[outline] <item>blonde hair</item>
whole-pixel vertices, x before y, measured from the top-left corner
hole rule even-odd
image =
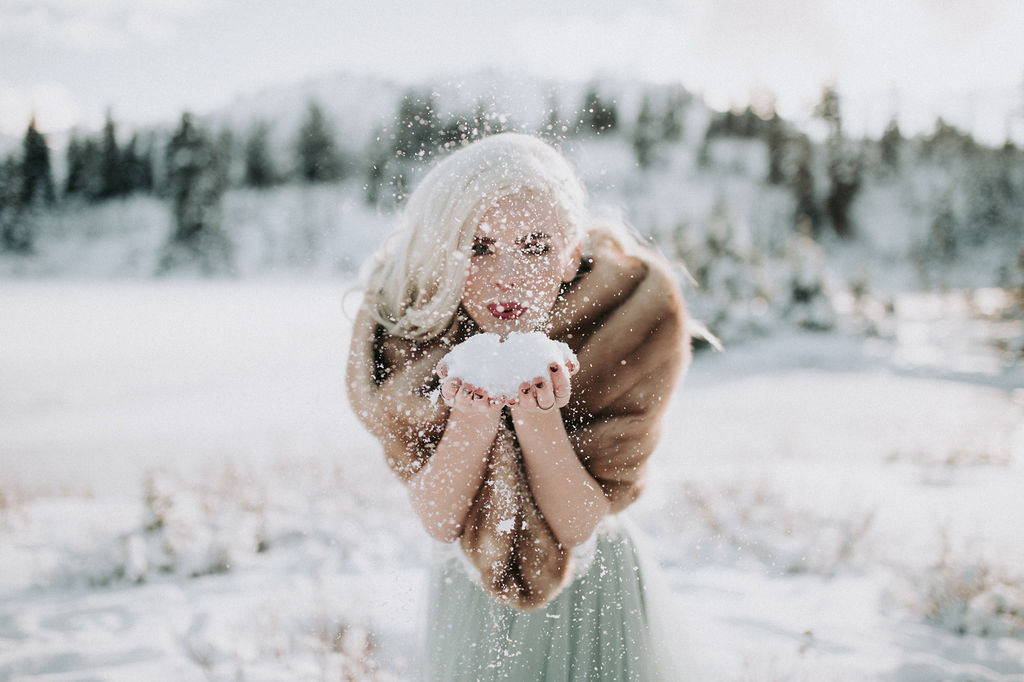
[[[574,245],[582,240],[587,222],[585,187],[566,158],[553,148],[535,137],[516,133],[503,133],[477,141],[448,155],[426,175],[409,197],[397,227],[382,249],[368,262],[364,275],[370,313],[391,334],[417,340],[431,340],[449,327],[461,300],[477,225],[494,201],[513,192],[531,191],[550,199],[568,229],[567,240]]]

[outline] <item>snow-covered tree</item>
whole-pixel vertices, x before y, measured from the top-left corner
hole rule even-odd
[[[894,117],[888,124],[879,141],[880,159],[883,169],[890,170],[895,170],[899,168],[901,161],[903,138],[898,123]]]
[[[605,134],[617,128],[618,124],[618,109],[614,100],[605,100],[598,91],[596,84],[591,84],[584,95],[576,130],[577,133]]]
[[[825,211],[835,233],[842,237],[850,237],[854,231],[850,216],[850,207],[861,186],[862,163],[859,151],[844,137],[839,93],[833,86],[826,86],[823,90],[821,99],[816,109],[816,113],[826,124],[828,131],[828,138],[826,142],[829,183],[829,189],[825,201]]]
[[[438,146],[436,103],[436,96],[432,92],[424,94],[409,90],[402,98],[394,127],[393,152],[396,157],[403,158],[423,157],[432,154]]]
[[[117,142],[115,125],[111,113],[108,111],[104,126],[101,135],[99,150],[99,170],[100,174],[98,199],[103,200],[123,196],[128,193],[128,189],[122,154]]]
[[[265,122],[261,121],[254,125],[245,143],[244,162],[244,176],[243,181],[246,185],[258,188],[265,188],[278,183],[278,175],[270,152],[269,141],[270,126]]]
[[[553,88],[547,95],[547,105],[544,114],[544,123],[540,131],[541,135],[551,140],[560,140],[565,138],[569,131],[568,123],[562,118],[558,97],[556,92]]]
[[[185,266],[194,266],[207,273],[230,269],[231,263],[230,245],[221,227],[221,200],[226,187],[225,176],[218,146],[194,120],[189,113],[185,113],[166,150],[166,165],[174,219],[174,228],[160,261],[160,270],[165,271]]]
[[[76,133],[72,131],[65,153],[65,165],[66,169],[63,190],[64,197],[85,196],[87,188],[87,180],[89,160],[86,155],[86,142],[79,139]]]
[[[144,143],[138,134],[134,134],[122,151],[122,163],[124,175],[128,192],[152,192],[154,188],[154,179],[152,149],[152,142]]]
[[[669,93],[662,118],[661,127],[662,138],[668,142],[676,142],[682,139],[684,128],[684,114],[690,100],[689,94],[680,87],[676,87]]]
[[[687,296],[694,315],[704,323],[712,333],[726,343],[762,334],[769,330],[772,324],[769,305],[769,293],[764,280],[761,266],[753,252],[745,247],[738,238],[734,220],[730,215],[723,199],[714,204],[703,239],[695,243],[689,241],[686,235],[676,233],[677,252],[696,281],[698,287]]]
[[[781,185],[785,180],[785,156],[787,148],[787,136],[784,124],[781,118],[775,110],[773,106],[766,122],[765,140],[768,152],[768,168],[767,183],[774,185]]]
[[[792,163],[793,167],[790,176],[789,186],[794,198],[794,225],[799,231],[806,224],[814,235],[818,232],[821,220],[816,195],[815,180],[813,170],[813,147],[807,135],[799,135],[790,142]]]
[[[39,212],[55,203],[54,183],[50,165],[49,148],[45,138],[38,130],[33,116],[23,139],[20,164],[10,156],[3,166],[3,186],[0,190],[6,196],[0,196],[3,206],[0,218],[0,246],[5,250],[23,253],[30,253],[34,247],[36,218]]]
[[[54,180],[52,175],[48,144],[45,138],[36,127],[36,122],[33,116],[25,134],[22,147],[23,151],[20,167],[21,176],[20,199],[21,204],[26,207],[52,205],[55,200]]]
[[[655,161],[656,148],[661,138],[661,131],[657,124],[657,119],[650,95],[646,94],[643,99],[630,139],[637,164],[644,169],[649,168]]]
[[[4,250],[24,253],[30,251],[32,247],[32,235],[23,215],[21,201],[21,174],[18,162],[12,154],[0,163],[0,249]]]
[[[335,137],[324,111],[317,102],[311,100],[307,106],[306,116],[299,130],[296,147],[298,176],[300,180],[312,183],[333,182],[342,178],[342,166],[335,141]]]
[[[792,238],[786,249],[782,265],[785,279],[776,295],[776,305],[786,320],[798,327],[818,331],[829,331],[835,326],[836,315],[829,298],[826,277],[826,255],[806,229]]]

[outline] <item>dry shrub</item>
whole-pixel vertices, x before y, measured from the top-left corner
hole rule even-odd
[[[736,480],[722,484],[685,483],[683,487],[683,498],[690,511],[683,516],[699,522],[704,538],[701,543],[723,558],[753,556],[762,563],[787,573],[808,573],[834,575],[845,567],[863,567],[869,552],[868,540],[874,517],[873,510],[850,509],[841,515],[832,516],[811,507],[796,505],[767,481],[750,482],[745,480]]]
[[[1024,573],[1008,561],[994,558],[980,546],[978,541],[954,544],[945,528],[940,534],[936,556],[923,573],[908,570],[905,579],[905,593],[908,606],[930,623],[960,635],[968,634],[986,637],[1024,637]]]

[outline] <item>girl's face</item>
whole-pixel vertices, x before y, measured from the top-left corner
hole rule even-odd
[[[522,191],[499,198],[493,202],[477,226],[472,249],[471,260],[461,302],[468,314],[483,331],[497,333],[502,336],[514,331],[523,332],[542,329],[557,297],[561,283],[569,281],[574,277],[579,263],[580,245],[570,238],[570,229],[560,218],[556,208],[548,198],[533,192]]]

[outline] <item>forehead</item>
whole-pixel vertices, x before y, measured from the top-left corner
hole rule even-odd
[[[549,234],[567,234],[568,227],[561,216],[556,203],[551,197],[534,191],[524,190],[503,195],[489,202],[476,230],[477,235],[485,234],[497,238],[504,232],[517,233],[524,229],[535,230],[541,228]]]

